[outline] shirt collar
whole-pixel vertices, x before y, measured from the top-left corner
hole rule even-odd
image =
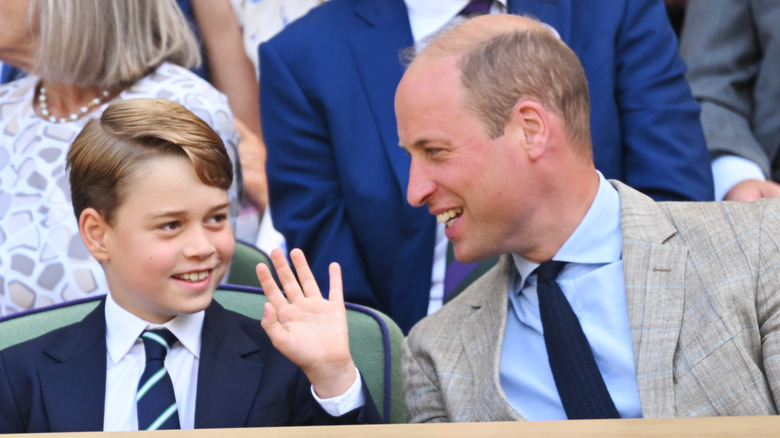
[[[572,234],[555,255],[552,259],[573,263],[604,264],[619,261],[622,253],[622,242],[620,214],[620,199],[616,189],[598,171],[599,179],[599,187],[595,198],[583,219]],[[520,277],[520,290],[528,277],[538,265],[516,254],[512,254],[513,260]]]
[[[413,37],[416,43],[437,31],[453,20],[458,14],[469,2],[469,0],[405,0],[406,5]],[[491,8],[491,13],[505,13],[507,9],[506,4],[507,0],[495,0]]]
[[[170,330],[187,350],[197,359],[201,348],[201,331],[205,314],[205,310],[190,314],[179,315],[162,325],[154,324],[147,322],[124,309],[117,304],[109,293],[106,298],[105,313],[106,321],[107,347],[110,358],[114,364],[118,363],[130,350],[146,328],[157,328],[164,327]]]

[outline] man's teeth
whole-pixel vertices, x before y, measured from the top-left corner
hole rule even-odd
[[[183,280],[195,282],[196,281],[200,281],[204,279],[208,276],[209,272],[210,271],[201,271],[203,272],[196,273],[196,272],[192,273],[188,273],[177,275],[176,277]]]
[[[439,223],[446,223],[446,226],[451,226],[457,217],[463,213],[463,209],[459,207],[454,209],[453,209],[440,213],[436,215],[437,221]]]

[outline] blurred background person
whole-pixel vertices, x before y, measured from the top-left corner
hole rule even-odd
[[[242,166],[245,197],[238,220],[237,238],[254,244],[269,254],[273,248],[286,248],[284,238],[274,227],[268,209],[268,194],[265,168],[266,160],[266,150],[260,123],[258,92],[258,45],[273,36],[290,23],[304,15],[312,8],[325,2],[322,0],[177,0],[186,16],[190,17],[202,40],[205,65],[200,74],[226,95],[236,118],[241,140],[239,151]]]
[[[694,97],[701,103],[701,120],[713,163],[716,197],[720,199],[744,201],[780,196],[780,116],[780,81],[778,71],[780,64],[780,2],[755,0],[690,0],[680,44],[681,53],[689,67],[688,77]]]
[[[235,165],[236,178],[229,192],[231,203],[231,220],[235,221],[239,205],[241,183],[237,149],[238,137],[226,98],[213,87],[186,69],[201,62],[197,42],[180,10],[172,0],[103,1],[99,0],[19,0],[0,3],[0,62],[31,73],[26,77],[0,86],[0,143],[0,315],[82,297],[105,288],[105,277],[100,267],[83,246],[70,205],[68,180],[64,170],[65,151],[88,120],[99,116],[109,101],[142,97],[166,98],[182,104],[209,124],[222,138]]]

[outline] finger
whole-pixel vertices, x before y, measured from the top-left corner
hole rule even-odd
[[[310,297],[319,297],[321,294],[315,278],[306,260],[305,256],[301,250],[296,248],[290,252],[290,257],[294,265],[305,296]]]
[[[329,265],[330,287],[329,300],[338,304],[343,305],[344,300],[343,297],[343,286],[340,265],[334,262]]]
[[[261,321],[261,325],[271,340],[274,345],[277,345],[277,341],[280,341],[285,334],[284,329],[278,321],[276,309],[270,301],[264,304],[264,314]]]
[[[303,294],[291,268],[289,266],[282,250],[278,248],[274,248],[271,253],[271,257],[273,264],[276,269],[281,285],[288,299],[292,303]]]
[[[260,262],[256,267],[256,272],[264,292],[269,301],[273,304],[273,306],[278,308],[286,304],[286,300],[281,292],[272,275],[268,266]]]

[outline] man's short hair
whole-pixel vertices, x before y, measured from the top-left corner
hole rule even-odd
[[[226,190],[231,186],[233,177],[232,164],[222,140],[207,123],[176,102],[160,99],[127,99],[109,105],[99,119],[90,120],[74,141],[68,152],[67,161],[73,206],[77,221],[83,210],[89,207],[95,208],[111,224],[117,207],[123,202],[126,189],[146,161],[165,156],[180,156],[189,159],[198,178],[206,185]]]
[[[446,32],[432,41],[422,54],[456,56],[466,106],[470,109],[483,121],[490,136],[496,138],[503,135],[504,129],[518,100],[527,99],[536,101],[562,118],[570,138],[587,146],[590,156],[590,107],[586,74],[577,56],[547,25],[526,17],[504,16],[500,26],[495,26],[496,16],[475,17],[465,23]]]

